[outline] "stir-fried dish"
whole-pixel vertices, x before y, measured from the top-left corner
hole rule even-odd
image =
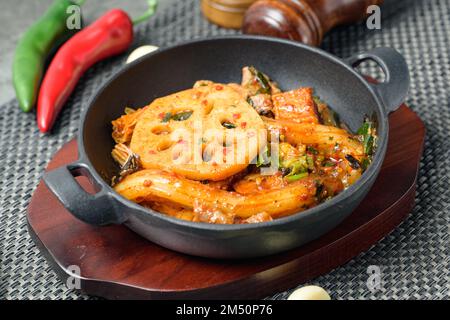
[[[355,135],[341,124],[338,117],[327,104],[314,95],[313,88],[304,87],[284,92],[265,74],[252,67],[243,67],[241,83],[221,84],[206,80],[197,81],[192,88],[157,99],[145,107],[138,109],[125,108],[124,114],[112,122],[113,129],[112,136],[116,144],[111,154],[121,169],[111,182],[115,190],[124,197],[143,206],[180,219],[197,222],[228,224],[252,223],[268,221],[303,211],[335,196],[357,181],[369,165],[376,146],[376,127],[374,122],[367,119]]]

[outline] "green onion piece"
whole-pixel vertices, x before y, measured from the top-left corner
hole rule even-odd
[[[298,174],[286,176],[285,178],[289,183],[297,181],[308,176],[308,173],[306,172]]]
[[[370,155],[372,155],[373,152],[374,138],[372,135],[366,135],[363,142],[364,150],[365,154]]]
[[[312,156],[306,155],[306,160],[308,168],[308,169],[313,170],[314,170],[314,158]]]
[[[331,161],[326,161],[321,165],[324,167],[334,167],[335,165],[335,163]]]
[[[179,112],[172,116],[171,118],[176,121],[183,121],[188,119],[193,113],[193,111],[182,111],[184,112]]]
[[[169,121],[171,119],[172,115],[170,112],[167,112],[162,119],[161,122],[165,123]]]
[[[358,129],[357,134],[359,135],[359,139],[363,144],[364,149],[364,153],[369,156],[373,154],[375,148],[376,140],[375,131],[375,127],[374,129],[375,123],[369,119],[365,119],[365,120],[361,127]]]
[[[369,122],[364,122],[360,128],[358,129],[357,134],[360,135],[367,135],[369,132],[370,126],[371,128],[371,123]]]
[[[361,167],[363,172],[367,169],[370,164],[370,160],[367,158],[363,158],[365,159],[362,159],[361,163]]]
[[[228,129],[231,129],[236,128],[236,125],[230,122],[225,121],[225,122],[222,123],[222,126]]]
[[[252,101],[251,97],[248,97],[247,99],[247,103],[251,105],[253,107],[255,107],[253,100]]]
[[[326,194],[324,186],[322,182],[320,181],[315,181],[316,187],[316,193],[315,195],[318,201],[321,202],[324,200],[325,200]]]
[[[260,167],[270,163],[270,159],[269,150],[267,146],[268,145],[266,145],[263,151],[257,155],[256,164],[257,167]]]
[[[323,103],[320,98],[321,97],[315,96],[313,96],[313,101],[317,104],[323,104]]]
[[[314,148],[310,146],[306,146],[308,147],[306,148],[308,152],[313,153],[311,154],[317,155],[318,153],[318,151]]]
[[[270,94],[271,92],[271,88],[266,78],[262,73],[258,71],[257,76],[257,78],[262,87],[263,91],[260,93],[265,93]]]
[[[124,113],[127,115],[134,113],[136,110],[132,108],[127,107],[124,109]]]
[[[256,79],[259,83],[261,85],[261,89],[257,91],[259,92],[257,93],[261,93],[270,94],[271,92],[271,88],[269,83],[265,75],[259,71],[255,68],[253,67],[249,67],[250,71],[255,75]]]

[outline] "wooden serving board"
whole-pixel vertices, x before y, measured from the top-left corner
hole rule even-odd
[[[404,105],[390,116],[390,139],[386,157],[380,174],[372,189],[359,207],[346,220],[333,230],[320,238],[301,247],[278,255],[248,260],[218,260],[195,257],[174,252],[147,241],[123,226],[94,227],[77,220],[62,206],[41,181],[34,193],[28,208],[28,221],[30,234],[41,251],[64,282],[70,274],[68,267],[72,265],[80,266],[81,291],[106,298],[164,299],[175,298],[195,299],[244,298],[261,298],[276,292],[288,289],[328,272],[345,263],[370,247],[389,233],[408,215],[414,205],[417,174],[425,136],[425,127],[417,115]],[[64,146],[49,163],[47,171],[77,159],[77,146],[75,139]],[[93,190],[85,178],[80,178],[80,183],[89,191]]]

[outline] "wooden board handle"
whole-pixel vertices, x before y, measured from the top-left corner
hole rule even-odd
[[[244,33],[272,36],[300,41],[309,45],[318,46],[322,41],[324,34],[337,25],[354,23],[363,19],[367,16],[367,8],[371,5],[380,5],[384,0],[259,0],[252,5],[247,11],[245,15],[242,29]]]

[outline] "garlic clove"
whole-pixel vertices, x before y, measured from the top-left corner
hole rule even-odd
[[[126,61],[127,64],[145,55],[155,51],[159,49],[157,46],[149,45],[145,45],[137,48],[131,52]]]
[[[305,286],[294,291],[288,298],[288,300],[332,300],[327,292],[327,291],[322,288],[318,286],[310,285],[312,286]]]

